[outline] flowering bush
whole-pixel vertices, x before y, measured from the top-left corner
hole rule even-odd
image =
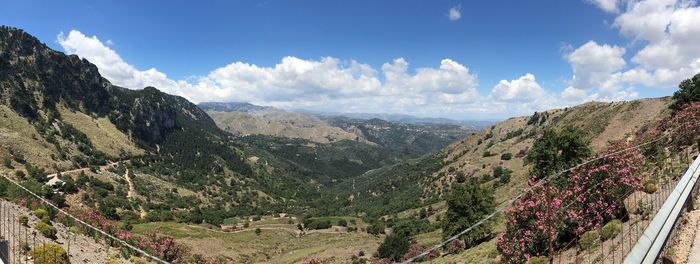
[[[421,245],[417,243],[412,243],[408,250],[401,259],[403,261],[407,260],[412,257],[416,256],[422,253],[428,249],[426,246]],[[436,250],[432,250],[426,255],[417,259],[413,261],[415,262],[419,262],[431,260],[436,258],[440,256],[440,252]]]
[[[619,151],[628,147],[626,143],[615,143],[605,152],[601,154],[599,159],[576,168],[567,175],[561,175],[564,179],[554,184],[535,187],[514,203],[514,207],[506,212],[506,230],[497,238],[497,247],[504,263],[523,263],[535,256],[551,255],[556,247],[582,235],[587,231],[600,228],[602,224],[625,214],[624,200],[631,192],[642,189],[640,172],[642,157],[636,150]]]
[[[460,253],[467,248],[465,242],[459,239],[455,239],[449,243],[447,249],[449,254],[456,254]]]
[[[627,144],[618,143],[608,151],[601,154],[601,159],[576,169],[569,174],[566,188],[563,193],[563,198],[568,205],[564,210],[567,232],[580,236],[586,231],[600,228],[602,224],[625,214],[624,200],[631,192],[642,189],[640,168],[642,157],[635,149],[617,153],[618,150],[626,148]]]
[[[319,258],[308,258],[298,263],[301,264],[323,264],[323,261]]]
[[[679,111],[675,113],[672,117],[665,119],[661,122],[660,129],[663,131],[670,131],[673,142],[679,145],[692,145],[695,141],[696,137],[700,134],[700,102],[694,102],[686,105]]]
[[[526,193],[522,198],[515,202],[513,208],[505,211],[506,219],[510,219],[506,224],[506,230],[497,238],[497,248],[501,254],[504,263],[524,263],[532,257],[536,256],[540,256],[552,251],[559,230],[562,222],[558,214],[562,201],[559,197],[560,195],[559,190],[553,186],[539,186]]]

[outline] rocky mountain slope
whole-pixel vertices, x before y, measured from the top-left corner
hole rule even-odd
[[[531,116],[514,117],[481,130],[429,156],[370,171],[357,178],[351,183],[342,183],[337,190],[340,196],[347,200],[346,208],[356,207],[367,208],[374,204],[388,204],[386,212],[396,212],[439,202],[449,191],[449,186],[461,176],[465,180],[483,183],[495,187],[497,203],[503,201],[527,185],[528,164],[525,163],[525,156],[535,140],[546,129],[558,130],[568,126],[578,127],[586,131],[594,152],[604,149],[609,141],[621,140],[632,136],[649,125],[654,124],[669,114],[668,106],[671,102],[670,98],[643,99],[627,102],[616,102],[610,103],[592,102],[573,107],[536,113]],[[493,174],[498,167],[512,171],[508,179],[502,181]]]

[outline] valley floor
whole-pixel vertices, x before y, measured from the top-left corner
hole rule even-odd
[[[337,227],[325,230],[311,231],[304,235],[298,236],[295,225],[260,225],[261,232],[257,236],[253,227],[237,232],[226,232],[211,229],[201,226],[170,222],[158,222],[134,225],[133,232],[144,234],[156,229],[160,229],[160,233],[172,236],[179,242],[189,246],[194,253],[212,257],[220,255],[232,258],[241,263],[294,263],[310,257],[318,257],[326,260],[330,263],[351,263],[351,256],[364,252],[365,256],[372,256],[383,239],[383,236],[376,236],[361,232],[346,232]]]

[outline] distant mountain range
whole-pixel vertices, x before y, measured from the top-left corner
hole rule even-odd
[[[315,111],[303,109],[285,110],[269,106],[262,106],[253,104],[246,102],[204,102],[197,105],[202,109],[206,111],[227,112],[291,112],[308,114],[323,117],[335,117],[340,116],[355,119],[380,119],[390,121],[412,124],[439,124],[460,125],[469,127],[476,130],[482,129],[498,122],[498,120],[457,120],[445,118],[433,117],[420,117],[406,114],[388,113],[353,113],[327,112]]]

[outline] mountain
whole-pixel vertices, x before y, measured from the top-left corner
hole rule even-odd
[[[325,214],[337,214],[338,208],[324,206],[335,197],[334,187],[344,182],[348,182],[370,170],[391,165],[409,158],[417,158],[443,146],[472,131],[453,128],[434,130],[428,127],[373,120],[366,125],[354,120],[334,121],[339,126],[333,126],[314,116],[302,116],[338,133],[322,143],[306,139],[256,135],[237,137],[219,128],[210,114],[183,98],[164,93],[153,87],[134,90],[114,85],[100,75],[95,65],[76,56],[54,51],[24,31],[2,26],[0,33],[0,138],[0,156],[8,165],[0,167],[0,172],[12,175],[22,173],[36,175],[26,181],[46,181],[33,172],[35,168],[51,173],[81,168],[91,168],[90,176],[112,184],[113,188],[102,188],[100,183],[80,190],[86,195],[69,194],[66,199],[100,211],[115,220],[125,217],[114,212],[145,214],[150,219],[220,224],[226,217],[284,211],[298,213],[310,211]],[[285,112],[246,104],[211,104],[205,109],[238,110],[251,114]],[[127,160],[133,186],[128,184],[122,170],[104,171],[100,167],[116,160]],[[119,194],[134,192],[132,199]]]
[[[263,106],[256,105],[245,102],[204,102],[197,105],[204,111],[223,112],[270,112],[282,112],[282,110],[273,107]]]
[[[247,103],[202,103],[198,106],[207,111],[220,128],[234,135],[240,136],[255,135],[265,135],[277,137],[306,139],[318,143],[329,143],[347,140],[355,141],[380,146],[394,150],[399,153],[404,153],[407,157],[414,158],[440,149],[472,133],[475,129],[469,126],[436,122],[410,122],[388,121],[377,118],[368,119],[339,116],[319,115],[300,112],[289,112],[274,108],[254,105]]]
[[[198,105],[209,114],[220,128],[236,136],[257,135],[267,135],[279,137],[296,138],[304,139],[319,143],[328,143],[343,140],[366,141],[355,133],[331,126],[317,117],[316,116],[303,113],[287,112],[273,107],[259,106],[247,103],[213,103],[202,103]]]
[[[223,216],[227,214],[251,213],[256,210],[269,210],[282,201],[292,200],[304,204],[319,191],[305,181],[304,175],[288,173],[271,174],[280,169],[252,162],[245,146],[231,139],[229,134],[219,129],[209,115],[184,98],[163,93],[150,86],[137,91],[115,86],[101,76],[95,66],[86,60],[54,51],[24,31],[7,27],[0,27],[0,110],[3,114],[0,124],[0,143],[3,159],[16,160],[1,169],[10,175],[13,169],[37,167],[52,172],[82,167],[94,167],[105,164],[110,160],[130,159],[135,171],[143,175],[138,186],[176,186],[190,195],[191,204],[180,208],[193,209],[218,208]],[[174,201],[181,198],[167,194],[167,189],[155,188],[147,191],[150,197],[141,201],[141,205],[167,211],[172,210]],[[83,202],[96,208],[104,207],[106,201],[101,198]],[[133,205],[121,205],[119,210],[134,210]],[[259,193],[264,195],[250,197],[250,193]],[[235,206],[230,211],[225,206]],[[272,160],[276,157],[265,157]]]
[[[456,181],[458,175],[464,175],[467,180],[484,183],[495,188],[497,202],[501,202],[520,190],[527,186],[528,165],[524,161],[526,155],[535,140],[547,129],[561,129],[568,126],[573,126],[586,131],[594,152],[603,150],[610,141],[620,140],[635,136],[636,132],[655,124],[669,113],[668,106],[671,102],[669,97],[610,103],[592,102],[568,108],[535,113],[531,116],[514,117],[474,133],[428,156],[369,171],[349,182],[340,183],[335,190],[345,201],[336,205],[350,211],[358,210],[381,215],[424,206],[440,201],[449,191],[449,186]],[[493,177],[494,171],[498,166],[512,171],[512,177],[504,184],[499,183],[499,179]],[[384,204],[381,208],[374,207],[377,204]]]

